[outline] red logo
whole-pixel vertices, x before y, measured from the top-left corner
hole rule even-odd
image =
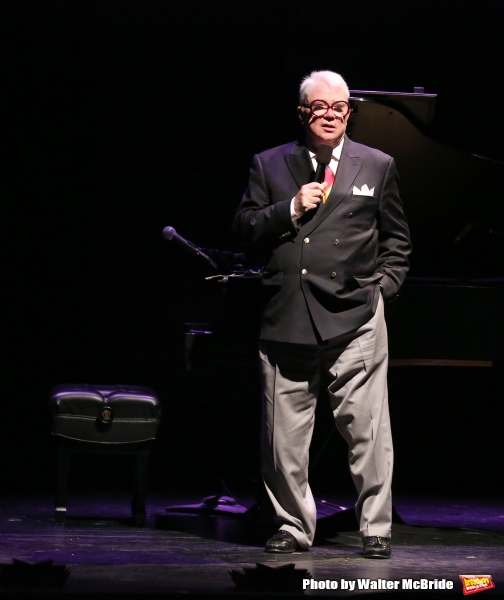
[[[494,588],[495,584],[493,583],[491,575],[460,575],[459,577],[462,583],[462,590],[464,595],[467,595],[486,590]]]

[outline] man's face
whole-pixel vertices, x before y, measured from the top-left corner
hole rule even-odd
[[[346,130],[346,126],[350,113],[343,117],[337,116],[331,108],[323,117],[317,117],[311,114],[310,109],[299,106],[298,113],[303,124],[306,133],[308,145],[312,151],[315,151],[321,143],[337,146]],[[331,87],[324,83],[316,83],[312,89],[303,104],[309,104],[315,100],[325,100],[331,107],[335,102],[347,99],[346,98],[345,92],[339,88]]]

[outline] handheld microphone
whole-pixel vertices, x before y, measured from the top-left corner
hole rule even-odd
[[[333,150],[333,147],[327,144],[321,144],[318,148],[316,153],[315,158],[317,162],[317,168],[315,173],[314,182],[318,183],[322,183],[324,179],[325,169],[327,165],[331,162]]]
[[[168,226],[163,229],[163,237],[168,240],[175,242],[185,249],[185,250],[202,258],[214,268],[217,269],[216,263],[205,254],[201,249],[196,246],[191,242],[185,239],[176,232],[175,228]]]

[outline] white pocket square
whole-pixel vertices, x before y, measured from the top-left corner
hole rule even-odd
[[[375,186],[370,189],[368,187],[365,183],[359,191],[359,188],[355,186],[353,188],[353,195],[370,196],[374,196],[374,194]]]

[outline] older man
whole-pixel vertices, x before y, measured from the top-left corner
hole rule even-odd
[[[388,348],[382,302],[395,298],[408,270],[409,232],[398,191],[398,178],[393,159],[379,151],[353,142],[344,134],[350,113],[348,87],[340,75],[329,71],[317,71],[306,77],[301,84],[298,115],[305,133],[303,140],[265,151],[253,157],[249,185],[235,216],[235,232],[250,251],[264,257],[263,283],[268,294],[261,325],[260,348],[263,397],[262,467],[265,486],[274,508],[280,529],[266,544],[266,552],[292,552],[312,546],[316,523],[316,507],[308,482],[308,457],[317,398],[323,385],[327,390],[337,429],[348,444],[350,471],[358,493],[356,508],[366,558],[390,558],[391,514],[391,484],[393,457],[387,394]],[[315,182],[316,152],[322,143],[333,147],[322,183]]]

